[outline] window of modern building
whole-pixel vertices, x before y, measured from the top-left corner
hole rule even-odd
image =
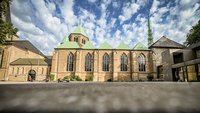
[[[138,58],[139,71],[145,71],[145,56],[142,54],[140,54]]]
[[[103,59],[103,71],[109,71],[109,56],[106,52],[106,54],[104,54]]]
[[[73,71],[74,69],[73,70],[74,66],[74,56],[71,52],[68,56],[67,61],[67,71]]]
[[[196,58],[200,58],[200,49],[198,49],[194,52],[196,52]]]
[[[85,71],[92,71],[92,56],[89,52],[85,57]]]
[[[198,69],[197,67],[198,71],[197,80],[200,81],[200,64],[197,64]]]
[[[177,53],[179,54],[173,55],[174,63],[174,64],[183,62],[183,53]]]
[[[195,65],[189,65],[191,66],[187,66],[187,71],[188,77],[188,81],[196,81],[197,79],[195,67]]]
[[[122,54],[121,59],[121,64],[120,68],[121,66],[121,71],[127,71],[128,69],[127,70],[128,64],[128,59],[126,55],[127,54]]]

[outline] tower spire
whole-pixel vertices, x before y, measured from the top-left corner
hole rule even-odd
[[[153,43],[153,39],[151,27],[150,22],[150,16],[148,14],[148,46],[149,46]]]

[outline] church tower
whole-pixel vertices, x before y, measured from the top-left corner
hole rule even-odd
[[[148,15],[148,47],[153,43],[153,39],[151,27],[150,22],[150,17]]]
[[[81,47],[86,44],[87,41],[89,41],[89,39],[82,26],[79,24],[69,36],[69,41],[76,42],[78,43],[80,47]]]

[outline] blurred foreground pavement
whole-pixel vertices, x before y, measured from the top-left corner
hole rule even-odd
[[[177,82],[179,83],[171,82],[111,82],[101,83],[89,82],[73,83],[24,83],[0,84],[0,112],[5,113],[19,112],[20,113],[47,113],[100,113],[156,113],[160,112],[165,113],[180,113],[178,112],[189,113],[200,112],[200,83],[196,82],[191,83],[183,82]]]

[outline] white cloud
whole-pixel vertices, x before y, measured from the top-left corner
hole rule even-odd
[[[95,1],[97,0],[88,0],[88,2],[93,3],[97,2]]]
[[[140,7],[139,4],[138,4],[134,2],[132,3],[126,3],[126,5],[122,8],[123,12],[122,10],[122,15],[119,16],[119,18],[122,22],[121,23],[126,20],[128,20],[138,11]]]
[[[119,6],[118,2],[114,1],[112,4],[112,5],[114,8],[118,8]]]
[[[19,28],[18,29],[31,34],[38,35],[42,35],[43,33],[43,31],[37,27],[32,23],[25,22],[21,20],[17,17],[15,15],[11,15],[12,21],[14,24],[15,22],[15,27]]]
[[[152,5],[151,12],[152,16],[151,17],[152,26],[154,38],[154,41],[161,37],[163,35],[167,36],[167,37],[180,43],[182,43],[185,41],[186,37],[187,34],[193,25],[196,24],[200,17],[199,13],[198,12],[200,7],[198,2],[195,0],[183,0],[179,1],[179,0],[176,1],[174,6],[173,6],[168,9],[169,6],[165,7],[157,7],[160,5],[158,1],[156,0],[154,0],[153,7]],[[166,16],[166,20],[163,24],[161,21],[165,20],[165,18],[164,15]],[[166,15],[165,14],[165,13],[169,11],[170,12],[169,15]],[[194,2],[195,1],[197,2]]]
[[[46,54],[50,54],[53,50],[62,40],[65,35],[69,35],[74,29],[79,21],[80,21],[86,32],[93,44],[97,47],[102,43],[106,41],[112,45],[113,47],[117,47],[122,40],[132,48],[137,42],[141,42],[147,45],[147,15],[142,13],[138,13],[139,10],[146,6],[148,0],[140,1],[135,1],[123,3],[116,0],[115,1],[107,0],[103,0],[99,3],[94,3],[97,8],[98,15],[89,5],[89,9],[78,5],[73,0],[55,1],[51,2],[51,1],[36,0],[28,1],[16,0],[12,2],[11,9],[12,22],[19,30],[18,35],[23,39],[29,40]],[[199,9],[200,5],[197,0],[177,0],[174,2],[170,1],[167,5],[165,1],[154,0],[150,11],[151,15],[150,19],[154,37],[154,41],[164,35],[173,40],[177,41],[181,43],[185,40],[186,33],[190,30],[192,25],[196,24],[200,17]],[[87,0],[91,3],[97,2],[96,0]],[[131,18],[136,16],[135,21],[131,20]],[[123,12],[114,12],[113,10],[118,10]],[[114,8],[111,11],[110,8]],[[122,4],[124,6],[121,8]]]
[[[73,25],[77,22],[77,17],[74,15],[73,8],[74,3],[73,0],[64,0],[64,3],[59,4],[60,6],[60,8],[62,15],[64,18],[66,24]]]

